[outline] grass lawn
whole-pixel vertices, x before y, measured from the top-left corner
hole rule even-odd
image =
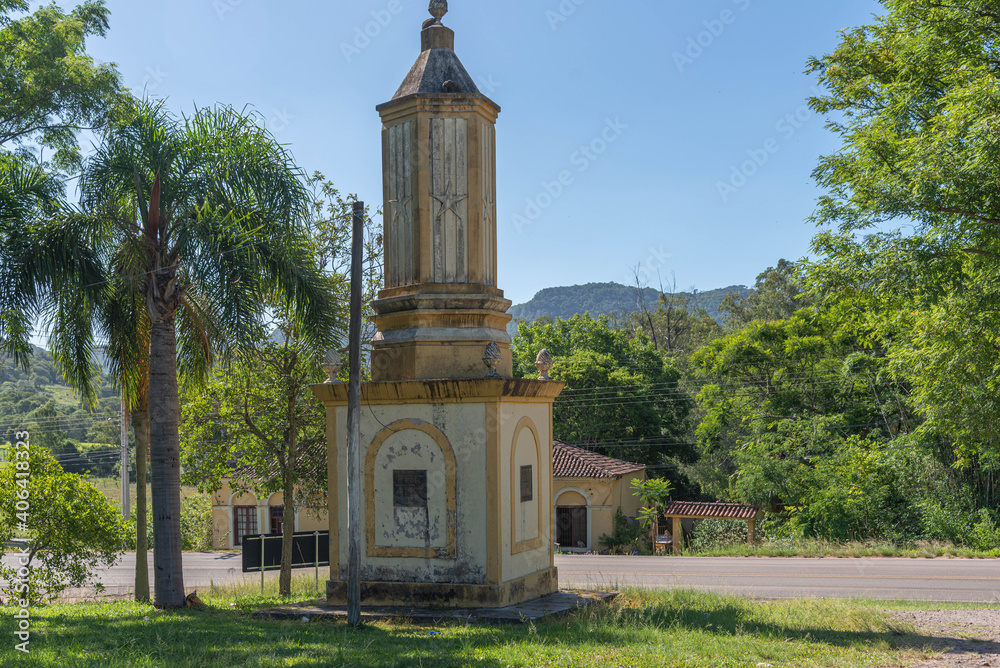
[[[0,665],[116,668],[158,666],[182,667],[305,666],[441,667],[452,666],[569,666],[610,668],[644,666],[707,668],[772,666],[907,666],[931,654],[926,639],[884,614],[885,603],[818,601],[762,602],[687,591],[654,592],[629,590],[616,601],[532,625],[499,627],[454,623],[429,626],[398,622],[373,624],[359,631],[338,622],[256,621],[249,616],[255,609],[280,603],[277,598],[250,595],[244,591],[222,590],[200,593],[209,609],[161,613],[149,606],[132,603],[62,605],[33,609],[31,654],[14,652],[12,634],[0,649]],[[304,593],[311,589],[312,581],[304,577],[295,584]],[[4,625],[10,628],[12,609],[3,611]]]
[[[105,495],[114,507],[121,508],[121,479],[117,477],[105,478],[98,478],[94,477],[89,479],[94,486]],[[182,500],[199,496],[210,497],[200,493],[196,487],[190,486],[182,486],[181,491],[181,496]],[[130,483],[130,492],[131,504],[133,511],[136,506],[137,483]],[[147,502],[151,502],[151,491],[147,484]]]

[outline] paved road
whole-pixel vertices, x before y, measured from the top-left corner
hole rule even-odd
[[[238,582],[260,583],[260,573],[242,573],[242,555],[238,553],[223,553],[185,553],[183,557],[185,588],[189,591],[193,589],[206,589],[213,584],[230,584]],[[134,591],[135,553],[126,553],[113,567],[100,572],[99,579],[105,587],[104,596],[117,597],[128,595]],[[92,587],[85,590],[68,590],[66,597],[72,599],[95,598],[95,592]],[[151,588],[153,585],[153,559],[151,553],[147,559]],[[325,569],[321,567],[319,571],[319,579],[321,590],[324,586]],[[297,575],[311,575],[315,572],[311,569],[295,571]],[[269,572],[264,576],[269,579],[277,579],[277,572]],[[4,557],[4,563],[12,563],[12,557]]]
[[[654,588],[690,588],[762,598],[864,598],[890,600],[900,599],[986,603],[1000,603],[1000,560],[824,559],[796,559],[561,556],[556,559],[561,586],[596,588],[636,586]]]
[[[685,558],[658,557],[556,556],[561,586],[579,588],[615,588],[631,586],[654,588],[689,588],[761,598],[844,598],[899,599],[985,603],[1000,603],[1000,560],[830,559]],[[185,553],[185,584],[189,589],[239,581],[259,582],[259,574],[242,574],[241,555],[234,553]],[[108,594],[122,595],[130,592],[133,579],[134,554],[126,554],[117,566],[101,574]],[[312,570],[302,570],[299,574],[310,575]],[[320,587],[325,576],[320,568]],[[275,578],[277,573],[268,573],[266,577]]]

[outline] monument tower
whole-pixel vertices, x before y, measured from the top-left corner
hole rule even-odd
[[[558,587],[553,548],[552,457],[552,404],[564,385],[549,380],[514,380],[507,330],[509,302],[497,286],[495,129],[500,107],[480,92],[454,52],[455,33],[441,22],[449,8],[445,0],[433,0],[421,33],[422,52],[392,99],[377,107],[383,123],[383,147],[385,287],[374,304],[378,332],[373,341],[372,382],[362,385],[361,447],[364,536],[362,551],[362,598],[367,605],[431,604],[458,607],[501,607],[553,593]],[[313,387],[327,409],[331,575],[326,592],[331,605],[345,602],[349,543],[347,531],[347,386],[333,383]]]
[[[483,349],[493,341],[501,350],[500,375],[511,377],[510,340],[506,332],[510,303],[497,288],[495,124],[501,108],[481,94],[454,51],[455,33],[440,22],[448,10],[446,1],[431,2],[431,18],[425,23],[421,34],[422,52],[391,101],[377,107],[383,122],[383,152],[385,239],[385,289],[375,303],[378,331],[374,342],[373,380],[403,380],[434,377],[481,378]]]

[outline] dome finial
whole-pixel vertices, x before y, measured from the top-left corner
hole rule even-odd
[[[437,23],[441,23],[442,18],[448,13],[448,4],[447,0],[430,0],[429,9],[430,14],[436,19]]]

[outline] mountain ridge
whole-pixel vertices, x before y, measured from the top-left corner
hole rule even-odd
[[[532,322],[541,317],[570,318],[577,314],[588,314],[594,317],[615,313],[626,314],[639,311],[639,296],[636,288],[613,282],[547,288],[540,291],[528,302],[512,306],[508,312],[517,320]],[[735,285],[703,292],[697,291],[675,293],[689,299],[691,306],[704,308],[709,315],[721,323],[722,315],[718,310],[724,297],[733,291],[745,297],[749,291],[748,287]],[[642,295],[648,307],[653,308],[658,302],[660,291],[652,288],[645,288]]]

